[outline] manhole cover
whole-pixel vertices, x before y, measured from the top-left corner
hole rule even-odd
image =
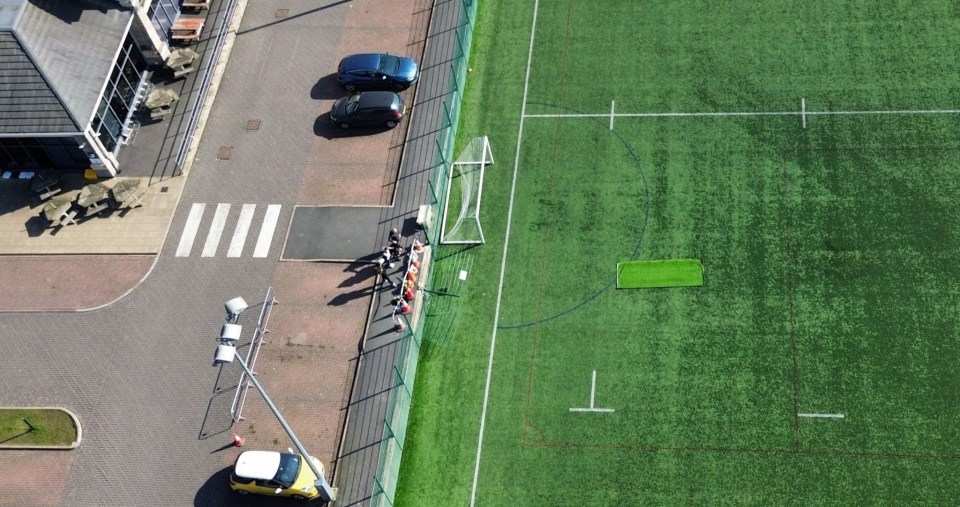
[[[284,18],[289,16],[289,9],[278,9],[276,12],[276,18]]]
[[[246,130],[251,131],[255,131],[259,130],[261,124],[261,120],[257,119],[252,119],[247,121],[246,126]]]
[[[232,146],[221,146],[217,154],[217,160],[230,160],[232,153]]]

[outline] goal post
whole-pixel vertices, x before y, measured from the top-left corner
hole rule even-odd
[[[441,230],[441,244],[481,244],[485,242],[480,221],[480,208],[485,167],[494,163],[493,156],[487,136],[472,138],[451,166],[448,177]]]

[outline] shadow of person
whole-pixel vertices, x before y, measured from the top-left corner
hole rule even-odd
[[[374,265],[366,262],[353,262],[344,269],[344,272],[353,273],[350,277],[341,282],[338,286],[339,288],[350,287],[369,280],[371,281],[375,277],[376,271]]]
[[[367,287],[354,291],[339,294],[331,299],[327,306],[341,306],[356,299],[364,297],[368,297],[374,292],[374,288],[372,287]]]

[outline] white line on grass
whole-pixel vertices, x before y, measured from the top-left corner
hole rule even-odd
[[[805,130],[807,128],[806,113],[805,98],[801,98],[801,102],[802,122],[802,126]]]
[[[596,377],[596,370],[593,370],[592,375],[591,389],[590,400],[590,406],[587,408],[570,408],[569,411],[574,412],[595,412],[610,413],[614,412],[614,409],[608,408],[595,408],[595,399]]]
[[[831,414],[809,413],[797,413],[797,417],[816,418],[842,419],[844,419],[844,414]]]
[[[612,101],[611,103],[610,120],[609,128],[612,132],[613,128],[615,115],[615,101]]]
[[[517,177],[526,106],[527,101],[537,18],[539,0],[535,0],[526,68],[521,110],[511,188],[502,258],[501,262],[493,329],[491,339],[479,432],[476,458],[471,493],[470,506],[474,507],[476,503],[476,497],[486,416],[488,404],[497,334],[497,326],[499,319],[505,275],[505,267],[508,250]]]
[[[862,110],[840,111],[747,111],[739,112],[671,112],[629,113],[569,113],[547,114],[529,114],[524,116],[525,119],[538,118],[605,118],[610,116],[621,117],[647,118],[658,117],[734,117],[741,116],[745,117],[754,116],[820,116],[843,115],[913,115],[960,114],[960,109],[928,109],[926,110]]]

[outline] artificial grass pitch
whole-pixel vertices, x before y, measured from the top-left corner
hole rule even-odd
[[[668,259],[666,260],[644,260],[623,262],[617,263],[617,288],[649,288],[699,286],[703,285],[703,273],[702,264],[699,259]]]

